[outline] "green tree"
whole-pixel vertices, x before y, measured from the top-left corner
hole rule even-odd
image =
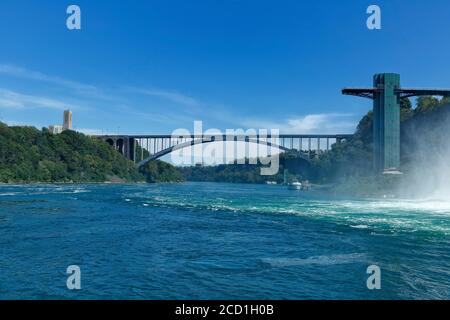
[[[416,110],[415,108],[416,113],[420,113],[432,111],[436,110],[436,109],[439,105],[440,100],[436,98],[431,96],[421,96],[417,98],[417,105]]]
[[[139,169],[142,174],[146,177],[146,181],[150,183],[163,182],[180,182],[185,180],[183,176],[179,170],[170,164],[159,160],[153,160],[155,161],[150,161],[144,165]]]

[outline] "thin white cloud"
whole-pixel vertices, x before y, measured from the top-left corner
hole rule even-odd
[[[18,121],[14,121],[1,119],[0,122],[1,122],[9,126],[21,126],[25,125],[25,123]]]
[[[358,123],[356,115],[343,113],[329,113],[327,114],[311,114],[303,116],[290,118],[280,122],[275,122],[260,120],[252,121],[254,120],[243,121],[242,124],[247,127],[262,129],[260,128],[269,129],[279,129],[280,133],[315,134],[341,134],[354,132]]]
[[[168,90],[160,88],[146,88],[123,86],[119,86],[114,90],[81,83],[56,76],[52,76],[39,72],[14,65],[6,64],[0,64],[0,74],[25,79],[43,82],[69,89],[66,97],[56,98],[26,94],[7,89],[0,88],[0,108],[18,109],[31,108],[48,108],[62,110],[68,107],[75,109],[88,109],[102,111],[106,108],[113,108],[117,111],[122,111],[124,104],[128,113],[150,122],[169,123],[167,122],[186,123],[186,125],[197,118],[207,117],[236,125],[253,128],[279,129],[281,133],[354,133],[358,120],[356,115],[335,113],[321,114],[312,114],[289,118],[279,122],[261,119],[240,121],[233,115],[228,114],[226,106],[206,103],[195,98],[175,90]],[[153,100],[145,101],[140,101],[140,105],[147,104],[149,108],[137,108],[133,106],[135,98],[133,94],[146,96],[152,98],[163,99],[175,104],[174,109],[169,109],[165,106],[156,107]],[[86,106],[87,102],[91,106],[87,108],[79,108],[80,104]],[[88,132],[99,133],[94,129],[84,129]],[[71,97],[78,101],[75,106],[68,100],[75,101]],[[204,113],[205,108],[215,112]],[[88,96],[92,101],[85,100]],[[105,106],[105,101],[109,102]]]
[[[54,76],[47,75],[36,71],[27,69],[14,65],[0,64],[0,74],[3,74],[11,76],[33,80],[43,81],[48,82],[73,89],[82,91],[86,91],[97,92],[98,90],[95,86],[89,85],[66,79]]]
[[[24,123],[26,122],[12,120],[0,119],[0,121],[8,126],[26,126],[38,128],[42,128],[43,126],[40,124],[33,122],[35,123],[28,123],[30,122]]]
[[[0,108],[24,109],[29,108],[44,108],[62,110],[67,109],[68,105],[67,102],[65,102],[51,98],[39,96],[23,94],[8,89],[0,88]],[[75,107],[71,103],[71,108]]]
[[[124,97],[118,94],[118,92],[124,92],[137,94],[164,99],[178,104],[183,106],[198,107],[202,105],[199,101],[192,97],[174,90],[169,90],[158,88],[144,88],[125,86],[119,87],[114,90],[110,89],[102,88],[92,85],[79,82],[56,76],[49,75],[38,71],[32,70],[11,64],[0,64],[0,74],[17,78],[45,82],[74,91],[82,95],[83,97],[87,96],[96,99],[116,102],[120,101],[125,102]],[[187,113],[193,110],[186,110]]]
[[[86,135],[103,135],[105,134],[104,130],[100,129],[82,128],[83,129],[78,129],[75,131],[82,133]]]

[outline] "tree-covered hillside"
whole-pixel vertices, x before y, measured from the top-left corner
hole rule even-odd
[[[39,130],[33,127],[9,127],[0,122],[0,182],[93,182],[116,181],[140,181],[144,179],[132,163],[124,158],[106,143],[73,131],[66,131],[58,135],[50,134],[47,129]]]

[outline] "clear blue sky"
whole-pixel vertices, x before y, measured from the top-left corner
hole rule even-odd
[[[346,86],[370,86],[373,73],[396,72],[401,73],[403,86],[450,87],[450,2],[446,0],[407,0],[371,1],[358,0],[322,1],[234,1],[230,0],[162,1],[110,1],[2,0],[0,6],[0,120],[12,124],[28,124],[42,126],[62,121],[62,109],[69,106],[74,112],[74,126],[87,132],[132,133],[168,133],[181,126],[192,130],[194,120],[203,120],[205,128],[279,127],[282,131],[351,133],[359,117],[371,108],[370,100],[341,96],[340,89]],[[82,31],[69,31],[66,27],[66,7],[71,4],[80,5],[82,12]],[[366,8],[371,4],[378,4],[382,10],[382,31],[371,31],[366,28]]]

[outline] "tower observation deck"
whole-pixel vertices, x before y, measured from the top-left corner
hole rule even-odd
[[[374,125],[373,123],[374,149],[374,169],[380,172],[387,172],[393,170],[398,170],[400,166],[400,99],[416,96],[450,96],[450,89],[401,88],[400,83],[400,75],[393,73],[384,73],[374,75],[373,80],[373,87],[367,88],[343,88],[342,94],[362,97],[372,99],[373,103]]]

